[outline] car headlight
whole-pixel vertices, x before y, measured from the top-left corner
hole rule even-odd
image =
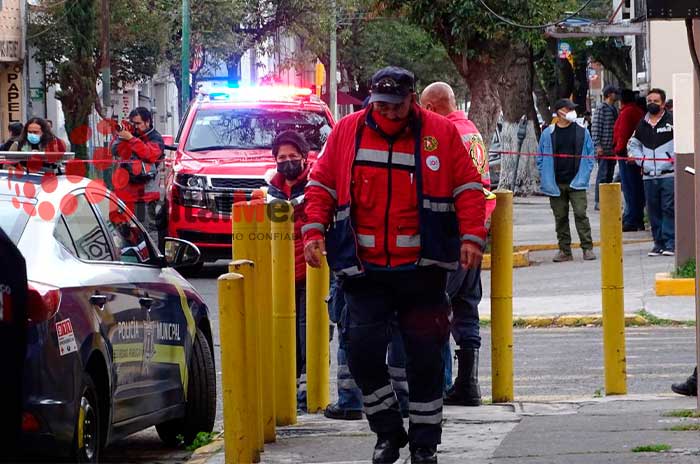
[[[204,191],[206,184],[206,177],[189,174],[177,174],[175,181],[177,192],[176,197],[183,206],[191,207],[206,208],[206,197]]]

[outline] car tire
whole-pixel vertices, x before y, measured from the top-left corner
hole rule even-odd
[[[183,437],[185,444],[190,444],[199,432],[211,432],[213,428],[216,414],[216,375],[214,361],[209,343],[201,330],[197,328],[197,331],[189,364],[188,381],[188,387],[185,417],[162,423],[156,426],[158,434],[162,441],[172,447],[179,445],[178,435]]]
[[[102,418],[100,413],[98,392],[90,374],[84,373],[80,391],[78,412],[76,416],[73,448],[73,461],[81,463],[98,463],[101,449],[101,442]]]

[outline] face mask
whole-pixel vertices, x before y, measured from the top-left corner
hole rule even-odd
[[[28,134],[27,135],[27,139],[30,144],[35,145],[39,144],[41,139],[41,136],[36,134],[30,133]]]
[[[576,110],[566,113],[565,118],[567,121],[571,122],[575,122],[578,116],[577,115]]]
[[[654,115],[658,114],[661,110],[661,106],[655,103],[649,103],[647,106],[647,110],[650,114]]]
[[[292,180],[297,179],[302,172],[302,160],[290,160],[277,163],[277,171],[283,175],[287,180]]]

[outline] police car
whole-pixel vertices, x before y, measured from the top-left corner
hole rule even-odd
[[[196,246],[180,239],[166,238],[166,257],[160,253],[128,208],[100,184],[82,177],[41,172],[32,174],[11,169],[0,171],[0,225],[26,258],[29,285],[28,340],[24,379],[23,445],[32,452],[45,453],[54,458],[63,455],[80,462],[97,462],[103,447],[127,435],[155,425],[161,438],[168,444],[177,444],[179,434],[189,443],[199,431],[212,431],[216,408],[216,385],[211,327],[207,307],[202,297],[173,267],[196,263],[200,253]]]

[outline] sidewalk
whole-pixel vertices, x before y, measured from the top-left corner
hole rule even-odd
[[[530,252],[531,267],[514,269],[513,312],[515,317],[548,316],[567,314],[601,314],[600,269],[600,248],[594,249],[599,259],[595,261],[582,261],[581,250],[573,249],[574,262],[553,263],[557,241],[553,218],[547,197],[515,198],[514,213],[514,246],[534,245],[554,247],[552,250]],[[627,241],[649,240],[648,242],[627,244],[624,248],[625,312],[632,313],[643,309],[658,317],[676,320],[694,320],[694,299],[690,297],[656,297],[654,291],[655,273],[668,272],[674,269],[674,259],[667,257],[648,257],[647,253],[652,247],[650,231],[625,233],[622,238]],[[484,294],[480,309],[481,318],[490,318],[490,291],[491,271],[483,271],[482,276]],[[593,198],[590,190],[588,213],[595,241],[600,241],[600,213],[593,210]],[[578,243],[572,212],[570,221],[573,242]]]
[[[623,396],[575,401],[542,403],[526,402],[470,408],[445,407],[443,428],[443,442],[439,449],[439,462],[443,464],[559,463],[564,464],[589,463],[694,463],[700,461],[700,448],[695,431],[670,431],[670,427],[700,424],[700,419],[668,417],[663,414],[676,410],[695,408],[695,399],[657,396]],[[261,462],[273,464],[292,463],[326,463],[349,464],[370,462],[372,450],[375,440],[365,421],[330,421],[321,416],[301,415],[298,425],[278,429],[278,442],[266,446]],[[226,461],[220,441],[219,451],[199,456],[200,463],[219,464]],[[635,447],[667,444],[671,450],[661,453],[632,452]],[[403,449],[401,463],[410,463],[408,449]]]

